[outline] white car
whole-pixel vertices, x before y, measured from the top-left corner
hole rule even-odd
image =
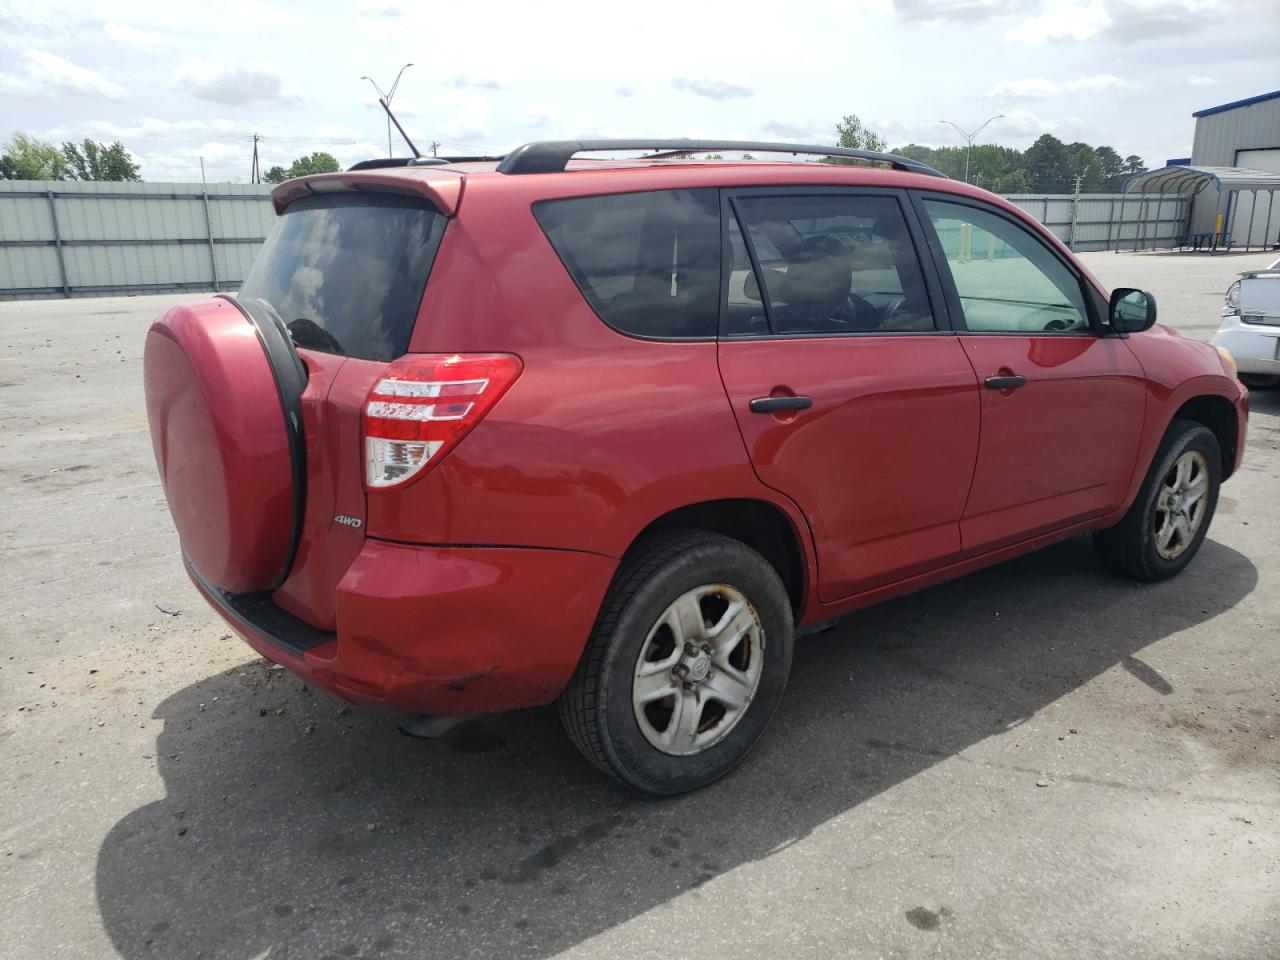
[[[1240,380],[1250,388],[1280,387],[1280,258],[1265,269],[1245,273],[1227,289],[1220,328],[1211,341],[1213,345],[1226,349],[1236,361]]]

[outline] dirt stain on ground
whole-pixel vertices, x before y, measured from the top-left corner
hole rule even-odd
[[[905,917],[910,924],[920,930],[932,932],[938,930],[944,921],[952,916],[952,912],[946,907],[940,907],[936,912],[922,906],[918,906],[905,912]]]

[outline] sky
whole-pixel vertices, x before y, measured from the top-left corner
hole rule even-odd
[[[1220,0],[717,0],[647,0],[636,2],[407,0],[187,3],[171,0],[121,2],[0,0],[0,141],[19,131],[55,143],[86,138],[124,142],[149,180],[199,181],[202,157],[209,180],[247,182],[255,132],[264,168],[321,149],[346,163],[387,154],[386,123],[365,74],[387,88],[408,62],[392,105],[421,150],[438,140],[441,154],[499,152],[529,140],[612,136],[711,137],[832,143],[836,121],[853,112],[894,147],[909,142],[937,146],[964,142],[945,119],[971,130],[1000,113],[977,140],[1025,149],[1042,132],[1142,156],[1151,168],[1190,153],[1194,110],[1280,89],[1280,0],[1258,0],[1246,6]]]

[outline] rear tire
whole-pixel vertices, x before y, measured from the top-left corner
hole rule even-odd
[[[561,721],[577,748],[598,768],[634,790],[669,796],[706,786],[733,770],[761,735],[783,693],[791,664],[793,623],[789,597],[776,571],[760,554],[735,539],[699,530],[662,531],[641,541],[622,562],[574,676],[558,701]]]
[[[1211,523],[1218,499],[1222,465],[1221,450],[1215,434],[1200,423],[1175,419],[1165,434],[1133,504],[1118,525],[1094,533],[1094,545],[1102,561],[1116,573],[1142,581],[1157,582],[1179,574],[1197,553]]]

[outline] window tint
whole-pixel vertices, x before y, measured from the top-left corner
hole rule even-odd
[[[373,194],[334,194],[301,199],[291,204],[276,224],[243,283],[239,297],[264,299],[275,308],[300,346],[364,359],[391,360],[405,353],[427,279],[446,220],[428,204],[407,197]]]
[[[583,295],[606,323],[623,333],[646,337],[677,338],[708,338],[716,336],[720,281],[720,216],[717,190],[705,189],[624,194],[539,202],[534,207],[535,216]]]
[[[965,326],[972,331],[1018,332],[1076,332],[1089,330],[1088,314],[1078,279],[1042,243],[1023,228],[1002,217],[972,207],[927,199],[925,205],[947,259],[961,303]]]
[[[920,267],[899,202],[890,196],[798,196],[739,198],[734,204],[758,260],[761,276],[754,276],[743,235],[735,223],[730,225],[731,264],[726,335],[750,335],[768,332],[767,315],[776,334],[824,334],[862,332],[924,332],[935,328]],[[768,299],[767,313],[760,292],[761,281]]]

